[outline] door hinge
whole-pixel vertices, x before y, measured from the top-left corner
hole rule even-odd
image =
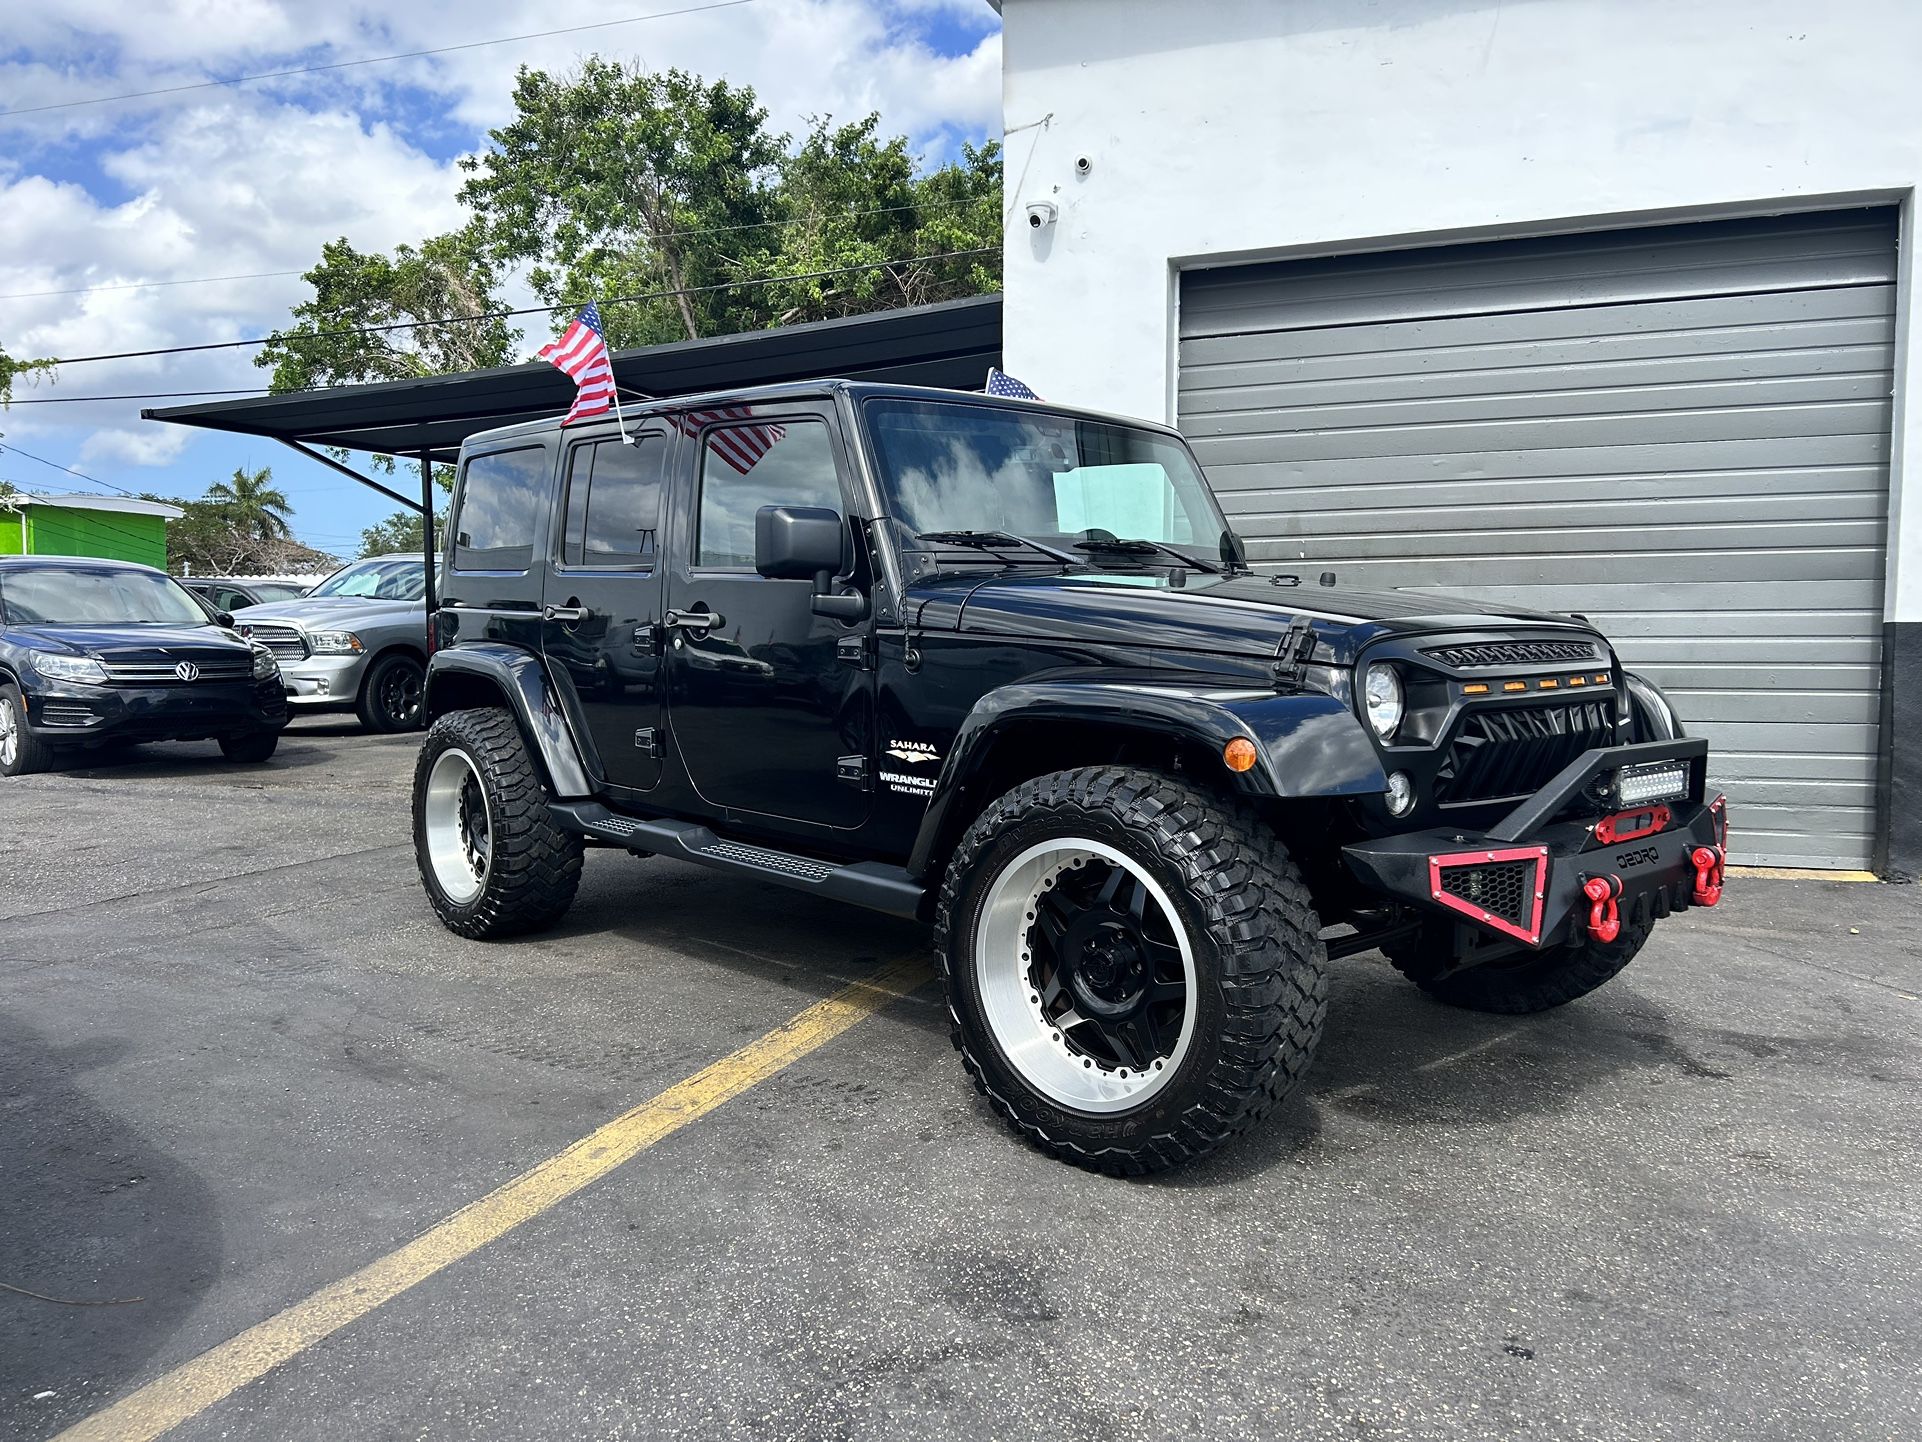
[[[862,755],[850,755],[837,758],[836,773],[837,780],[850,785],[861,792],[871,789],[869,758]]]
[[[634,627],[632,634],[632,646],[635,654],[661,654],[663,639],[663,628],[658,624],[652,623]]]
[[[838,661],[864,671],[874,670],[877,662],[873,634],[864,632],[842,636],[836,642],[836,656]]]
[[[638,728],[634,734],[634,743],[636,748],[649,758],[659,760],[662,755],[661,739],[656,727]]]

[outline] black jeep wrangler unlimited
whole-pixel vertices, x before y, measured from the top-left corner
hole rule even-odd
[[[1499,611],[1445,598],[1355,592],[1324,578],[1255,573],[1181,436],[1158,426],[1038,404],[906,387],[827,382],[655,403],[626,425],[529,423],[470,439],[461,458],[414,791],[414,835],[424,888],[445,925],[468,937],[499,938],[554,923],[570,906],[589,844],[666,855],[932,923],[958,1049],[978,1086],[1023,1133],[1053,1153],[1117,1174],[1161,1169],[1209,1150],[1272,1111],[1307,1068],[1324,1022],[1327,959],[1376,948],[1438,1000],[1484,1011],[1531,1013],[1581,997],[1628,964],[1661,918],[1719,900],[1726,835],[1723,799],[1704,795],[1706,748],[1581,618]]]

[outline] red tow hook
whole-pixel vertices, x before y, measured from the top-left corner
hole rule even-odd
[[[1588,878],[1583,884],[1583,893],[1591,902],[1587,927],[1591,936],[1601,943],[1613,943],[1619,935],[1621,925],[1616,901],[1622,892],[1622,884],[1618,876],[1608,875]]]
[[[1699,846],[1692,851],[1690,859],[1696,873],[1692,900],[1696,905],[1713,906],[1719,902],[1723,890],[1725,853],[1721,846]]]

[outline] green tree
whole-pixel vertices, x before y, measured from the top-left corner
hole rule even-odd
[[[611,294],[676,291],[660,300],[602,307],[611,345],[632,345],[736,330],[729,292],[680,293],[741,278],[740,241],[779,213],[772,187],[783,139],[770,133],[752,88],[704,81],[677,68],[659,74],[590,56],[573,74],[558,76],[523,68],[516,74],[514,120],[490,133],[491,148],[460,163],[470,174],[461,192],[496,262],[532,265],[528,280],[543,299],[560,305]]]
[[[57,362],[51,358],[16,360],[0,347],[0,409],[5,409],[12,401],[13,385],[16,379],[24,378],[31,382],[44,378],[52,379],[56,373]]]
[[[477,232],[470,229],[428,239],[417,248],[403,244],[390,256],[356,250],[346,238],[324,244],[319,262],[303,276],[315,294],[293,308],[294,326],[276,331],[254,357],[254,364],[274,371],[269,388],[276,393],[333,385],[423,377],[512,363],[521,333],[490,312],[500,311],[497,268],[484,255]],[[405,323],[454,316],[488,316],[455,324],[414,327]],[[395,325],[401,329],[367,331],[363,328]]]
[[[340,564],[337,557],[305,545],[285,535],[266,535],[240,524],[232,501],[207,497],[191,499],[148,494],[142,498],[175,506],[184,512],[180,518],[169,521],[167,528],[168,568],[176,574],[221,575],[246,574],[308,574],[331,571]]]
[[[362,531],[361,557],[403,553],[418,554],[423,551],[424,542],[422,516],[417,510],[395,511],[384,519]],[[451,495],[455,469],[442,465],[434,468],[433,480],[443,493]],[[442,539],[448,512],[444,506],[435,510],[436,542]]]
[[[203,502],[222,510],[235,531],[244,536],[262,540],[284,539],[291,535],[292,504],[285,493],[272,485],[272,468],[263,467],[251,472],[237,467],[230,481],[218,481],[209,486]]]

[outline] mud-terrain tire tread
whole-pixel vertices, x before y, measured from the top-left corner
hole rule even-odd
[[[43,740],[29,731],[27,723],[27,710],[23,694],[13,683],[0,684],[0,694],[11,698],[17,731],[17,746],[15,762],[6,775],[26,775],[47,771],[56,764],[56,751]]]
[[[1524,1015],[1549,1010],[1579,999],[1610,981],[1634,959],[1652,931],[1652,922],[1624,917],[1622,932],[1614,943],[1592,942],[1586,935],[1509,966],[1497,962],[1446,974],[1453,923],[1437,923],[1415,937],[1382,947],[1385,956],[1402,974],[1436,1000],[1463,1009],[1497,1014]]]
[[[544,929],[556,923],[572,905],[581,879],[584,839],[560,826],[549,811],[547,792],[511,712],[491,707],[451,711],[434,722],[419,752],[413,786],[413,828],[417,863],[428,898],[443,924],[456,933],[477,940],[501,939]],[[487,794],[492,834],[492,862],[485,887],[474,901],[464,905],[451,902],[434,882],[426,851],[421,798],[432,763],[443,750],[456,746],[473,758]]]
[[[222,753],[228,760],[243,763],[262,763],[268,760],[275,754],[280,736],[280,732],[264,730],[242,736],[220,738],[219,743]]]
[[[970,826],[948,862],[939,895],[934,930],[935,962],[949,997],[951,1039],[979,1092],[1017,1131],[1046,1153],[1118,1177],[1162,1171],[1202,1156],[1258,1125],[1285,1100],[1306,1073],[1323,1028],[1327,1007],[1326,955],[1308,888],[1279,838],[1251,810],[1162,773],[1116,765],[1050,773],[1023,783],[989,804]],[[1190,937],[1201,947],[1211,939],[1219,955],[1225,1019],[1219,1059],[1198,1100],[1182,1109],[1172,1126],[1125,1148],[1085,1145],[1037,1120],[1024,1094],[1003,1095],[996,1089],[960,1022],[959,969],[966,964],[955,929],[957,913],[976,863],[1005,831],[1039,816],[1103,811],[1175,868],[1189,897],[1206,918],[1207,937]]]

